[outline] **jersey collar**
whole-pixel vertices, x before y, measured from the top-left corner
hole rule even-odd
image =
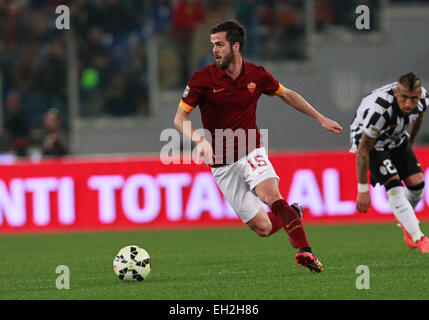
[[[244,58],[242,60],[242,66],[241,71],[239,77],[245,74],[248,69],[247,64],[248,66],[247,60],[246,62]],[[214,63],[219,73],[219,75],[220,77],[225,78],[225,77],[229,78],[230,77],[226,74],[225,70],[221,69],[216,63]]]

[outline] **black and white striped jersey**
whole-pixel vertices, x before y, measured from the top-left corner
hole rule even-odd
[[[404,115],[400,110],[394,95],[393,91],[398,83],[394,82],[373,91],[370,94],[363,98],[357,110],[350,127],[350,152],[356,152],[363,132],[369,137],[378,139],[374,147],[377,150],[391,149],[400,146],[409,136],[407,130],[411,123],[416,120],[421,113],[426,112],[429,105],[429,97],[426,89],[422,87],[422,94],[417,106],[410,115]]]

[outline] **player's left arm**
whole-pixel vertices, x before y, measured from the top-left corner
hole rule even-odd
[[[413,123],[410,132],[410,137],[409,142],[411,146],[413,146],[418,133],[421,126],[423,122],[425,114],[423,111]]]
[[[340,135],[342,131],[342,127],[336,122],[326,117],[319,112],[308,103],[301,95],[294,91],[290,89],[282,87],[282,91],[277,94],[283,101],[297,110],[313,118],[319,122],[324,129],[334,133]]]

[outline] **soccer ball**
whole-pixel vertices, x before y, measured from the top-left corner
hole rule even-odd
[[[151,259],[147,251],[135,245],[131,245],[125,247],[121,249],[115,257],[113,261],[113,267],[114,271],[118,278],[122,280],[139,281],[143,281],[149,274],[151,270]]]

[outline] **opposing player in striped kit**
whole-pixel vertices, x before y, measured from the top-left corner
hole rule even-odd
[[[424,178],[420,164],[412,148],[429,103],[429,96],[416,75],[411,72],[400,77],[397,81],[376,90],[364,98],[358,108],[350,128],[351,140],[351,152],[357,152],[357,175],[358,181],[357,210],[361,212],[367,212],[370,206],[369,184],[367,180],[368,168],[370,172],[370,183],[374,186],[378,183],[384,185],[393,213],[401,225],[404,233],[404,240],[409,247],[416,248],[425,253],[429,253],[429,239],[421,232],[414,208],[423,197],[424,185]],[[411,125],[410,134],[405,130]],[[403,187],[402,181],[406,184]]]
[[[196,143],[198,153],[207,165],[211,167],[215,181],[232,207],[245,224],[258,235],[266,237],[283,228],[288,233],[292,245],[300,250],[295,257],[298,264],[306,267],[313,272],[323,271],[323,266],[313,253],[304,230],[299,206],[289,205],[283,198],[278,189],[279,179],[260,140],[260,134],[256,124],[256,110],[257,102],[262,94],[278,97],[296,109],[317,120],[324,129],[339,135],[343,129],[339,124],[319,113],[297,93],[284,87],[264,68],[245,61],[242,56],[242,52],[245,38],[245,30],[237,21],[226,21],[214,27],[211,31],[210,40],[216,62],[194,73],[191,77],[182,96],[174,121],[176,128],[189,139]],[[189,130],[183,130],[190,114],[197,106],[200,110],[203,126],[208,132],[207,136],[201,136],[191,125]],[[270,208],[272,212],[266,212],[263,202]],[[225,130],[231,133],[225,137]]]

